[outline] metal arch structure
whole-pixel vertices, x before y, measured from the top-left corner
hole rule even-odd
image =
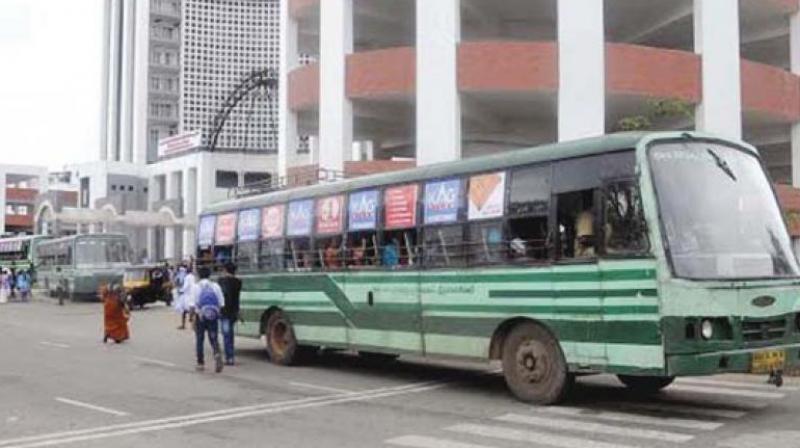
[[[215,151],[218,143],[219,137],[232,111],[241,101],[245,99],[250,92],[259,88],[265,88],[267,92],[267,97],[271,99],[277,91],[278,85],[278,79],[276,71],[272,69],[265,69],[252,72],[230,93],[222,104],[212,120],[207,149],[210,151]]]

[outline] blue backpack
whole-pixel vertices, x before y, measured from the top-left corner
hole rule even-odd
[[[209,320],[209,321],[218,319],[220,315],[220,304],[218,298],[213,289],[209,284],[201,285],[197,304],[198,314],[202,320]]]

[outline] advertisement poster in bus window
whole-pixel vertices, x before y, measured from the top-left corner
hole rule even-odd
[[[407,185],[387,189],[384,196],[385,212],[385,227],[388,229],[410,228],[416,226],[416,207],[418,192],[418,185]]]
[[[291,202],[289,205],[287,234],[290,236],[308,236],[311,234],[313,213],[313,200],[305,200],[301,201]]]
[[[198,246],[205,248],[212,246],[214,242],[214,234],[216,217],[213,215],[207,215],[200,218],[198,230]]]
[[[459,207],[461,203],[461,180],[450,180],[426,183],[425,188],[425,196],[424,219],[424,224],[439,224],[456,222],[458,218]]]
[[[267,239],[283,237],[284,227],[284,219],[285,205],[277,205],[264,208],[262,211],[262,221],[261,226],[262,238]]]
[[[254,241],[258,239],[259,233],[259,225],[260,209],[251,209],[247,210],[239,211],[238,224],[238,241]]]
[[[222,214],[217,217],[216,231],[215,236],[215,245],[226,245],[233,244],[235,239],[236,227],[236,213],[229,213],[225,214]]]
[[[369,190],[351,194],[349,202],[349,231],[355,231],[373,230],[376,228],[378,200],[378,190]]]
[[[342,232],[344,211],[344,196],[333,196],[320,199],[317,201],[316,210],[316,229],[318,234],[334,234]]]
[[[504,210],[504,200],[506,177],[506,172],[493,173],[475,176],[470,178],[468,197],[468,220],[477,220],[495,218],[503,216]]]

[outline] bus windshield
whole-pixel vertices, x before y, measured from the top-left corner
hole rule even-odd
[[[766,175],[757,157],[745,151],[721,144],[688,140],[684,142],[659,144],[650,149],[649,156],[661,212],[662,230],[666,237],[666,247],[675,275],[683,278],[703,280],[720,279],[728,280],[796,277],[800,272],[776,198]]]
[[[100,238],[81,238],[76,241],[76,265],[96,265],[112,263],[123,263],[128,261],[128,245],[126,239]]]

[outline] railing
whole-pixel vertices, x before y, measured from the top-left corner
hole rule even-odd
[[[238,198],[251,196],[303,186],[337,182],[347,178],[344,172],[318,168],[316,169],[302,172],[288,176],[280,177],[236,187],[229,189],[228,194],[228,198]]]

